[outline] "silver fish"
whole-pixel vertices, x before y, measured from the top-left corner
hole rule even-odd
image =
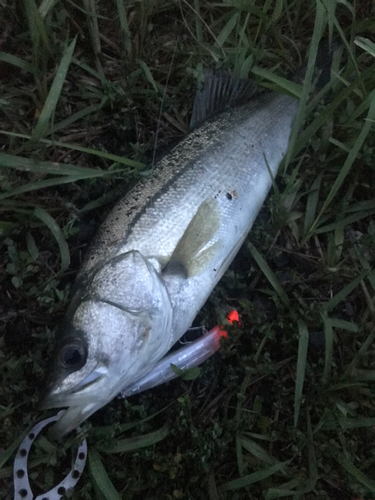
[[[250,89],[243,82],[222,76],[211,75],[204,89],[197,95],[193,122],[204,121],[157,163],[153,174],[137,183],[114,208],[100,228],[78,275],[73,296],[60,332],[60,337],[44,407],[69,407],[53,429],[54,437],[61,437],[151,370],[188,328],[242,245],[272,185],[272,181],[287,150],[292,127],[298,106],[298,99],[276,93],[254,97],[247,103],[238,105],[238,100],[243,100]],[[228,104],[235,105],[208,118],[213,112]]]

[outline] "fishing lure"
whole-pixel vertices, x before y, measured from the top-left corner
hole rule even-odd
[[[167,382],[177,377],[179,370],[186,370],[198,366],[214,354],[220,347],[220,339],[227,338],[228,333],[223,326],[218,325],[196,340],[169,354],[160,360],[150,373],[147,374],[135,383],[130,385],[120,392],[119,397],[126,398],[133,395],[155,387]],[[232,310],[226,318],[229,323],[239,322],[239,316],[237,310]],[[173,369],[174,366],[178,369]]]

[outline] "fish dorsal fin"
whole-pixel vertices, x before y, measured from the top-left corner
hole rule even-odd
[[[220,228],[221,217],[218,202],[214,199],[207,199],[201,204],[178,243],[170,259],[163,272],[169,274],[182,273],[187,277],[193,276],[203,271],[209,264],[217,250],[220,243],[218,240],[207,247],[208,244]]]
[[[235,77],[230,72],[225,72],[206,70],[204,74],[205,76],[205,81],[202,89],[197,89],[193,109],[190,125],[190,128],[193,128],[200,124],[208,118],[228,108],[236,105],[243,104],[248,101],[255,91],[256,87],[254,83],[248,80]]]

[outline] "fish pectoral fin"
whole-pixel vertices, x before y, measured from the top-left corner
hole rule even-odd
[[[201,204],[177,245],[172,255],[163,272],[170,274],[183,273],[186,277],[190,277],[200,273],[208,266],[219,246],[221,242],[217,241],[209,245],[209,243],[218,231],[220,227],[221,216],[219,206],[217,200],[213,199],[207,199]]]

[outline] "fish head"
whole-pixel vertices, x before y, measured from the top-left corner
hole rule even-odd
[[[106,404],[122,390],[145,374],[169,349],[172,339],[172,308],[168,293],[161,276],[149,260],[136,251],[131,251],[111,259],[96,272],[79,296],[75,295],[61,328],[46,387],[46,396],[42,405],[46,408],[69,407],[51,430],[52,437],[59,438],[75,428],[93,413]]]

